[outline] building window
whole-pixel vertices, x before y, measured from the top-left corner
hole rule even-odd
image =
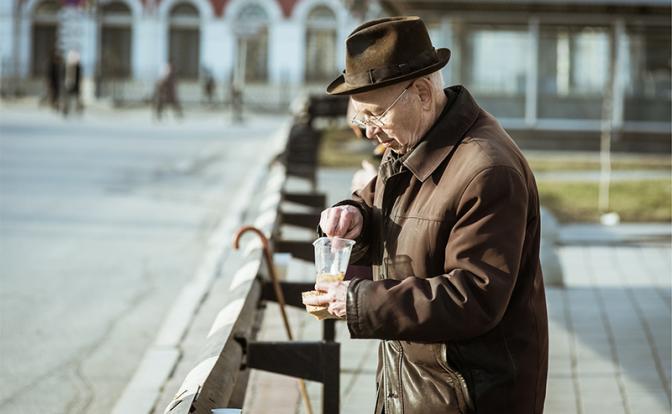
[[[516,26],[484,25],[472,24],[467,26],[466,31],[464,65],[465,82],[478,98],[485,109],[497,116],[507,118],[522,118],[525,114],[525,93],[527,70],[527,61],[529,46],[527,26]]]
[[[324,6],[317,6],[310,11],[306,24],[305,73],[306,81],[324,82],[335,77],[336,68],[336,64],[335,60],[336,56],[337,24],[336,17],[332,10]]]
[[[609,74],[610,49],[609,42],[609,29],[605,27],[563,26],[548,25],[540,27],[539,52],[539,77],[538,81],[539,101],[538,113],[540,118],[585,119],[602,119],[602,100]]]
[[[114,2],[103,6],[101,10],[101,39],[100,62],[100,73],[103,79],[120,79],[129,78],[131,74],[131,48],[132,26],[132,18],[130,9],[123,2]]]
[[[671,100],[672,96],[671,73],[672,54],[670,49],[671,37],[669,27],[641,26],[632,26],[627,28],[626,44],[625,85],[624,120],[629,121],[670,122],[672,109]]]
[[[175,72],[176,77],[184,79],[197,79],[199,74],[200,54],[200,19],[198,11],[194,6],[188,3],[179,3],[172,8],[170,14],[169,45],[169,59]]]
[[[251,4],[244,7],[239,14],[235,28],[238,48],[237,57],[238,66],[237,71],[239,79],[243,73],[245,82],[260,83],[267,82],[268,78],[268,29],[269,19],[264,9],[260,6],[256,4]]]
[[[53,54],[59,51],[57,42],[58,22],[58,14],[60,10],[60,6],[59,2],[52,0],[47,0],[39,4],[34,11],[32,24],[31,69],[32,76],[41,77],[47,73],[47,67]]]

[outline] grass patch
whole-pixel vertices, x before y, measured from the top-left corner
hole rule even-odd
[[[670,180],[642,180],[640,181],[625,181],[612,183],[610,189],[610,210],[618,213],[624,222],[672,222],[672,186]],[[548,182],[540,181],[538,185],[541,204],[547,208],[562,222],[599,222],[598,200],[599,184],[591,182]]]
[[[619,213],[623,222],[672,222],[672,186],[670,180],[651,179],[634,181],[613,181],[610,188],[610,210]],[[542,181],[538,182],[539,192],[542,205],[554,213],[561,222],[599,222],[598,199],[599,183],[590,181],[582,182]],[[324,132],[319,157],[321,166],[340,168],[360,168],[361,160],[367,159],[377,164],[372,155],[373,146],[368,142],[357,139],[350,129],[329,129]],[[528,160],[534,172],[569,171],[600,171],[599,154],[579,154],[575,156],[559,153],[548,152],[528,154]],[[672,161],[669,155],[653,156],[644,156],[632,154],[619,154],[612,159],[612,170],[672,170]]]
[[[583,171],[600,170],[600,164],[599,159],[576,159],[528,157],[528,161],[531,167],[534,172],[567,171]],[[612,170],[620,171],[637,170],[672,170],[672,159],[669,157],[637,157],[635,156],[630,159],[612,159],[611,166]]]
[[[323,167],[359,167],[362,159],[374,159],[371,155],[372,146],[364,143],[355,137],[351,130],[347,128],[332,128],[324,131],[320,153],[320,162]],[[591,171],[600,170],[599,154],[580,154],[576,156],[559,153],[547,153],[542,155],[532,152],[526,155],[533,172],[568,171]],[[672,158],[668,155],[647,155],[620,154],[612,156],[611,168],[616,171],[637,170],[663,170],[672,171]]]
[[[319,162],[321,166],[326,167],[344,168],[361,167],[361,160],[366,159],[371,161],[376,165],[377,161],[375,161],[372,153],[374,146],[367,141],[358,139],[350,129],[329,129],[324,131],[321,145],[319,153]]]

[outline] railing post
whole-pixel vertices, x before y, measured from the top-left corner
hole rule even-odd
[[[323,322],[323,340],[329,342],[334,342],[335,340],[335,319],[325,319]]]
[[[238,338],[239,343],[243,346],[245,354],[245,367],[301,378],[322,383],[324,388],[322,402],[323,414],[338,414],[340,409],[340,344],[336,342],[268,342],[246,341],[242,338]]]
[[[340,410],[340,344],[335,342],[328,342],[324,344],[327,348],[331,348],[330,352],[323,353],[323,359],[322,363],[325,374],[323,382],[322,410],[323,414],[338,414]],[[332,328],[334,320],[330,320]],[[324,324],[326,329],[327,323]]]

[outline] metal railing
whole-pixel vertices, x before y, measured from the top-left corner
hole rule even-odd
[[[172,400],[165,409],[166,414],[209,413],[216,408],[243,408],[250,369],[262,370],[323,383],[322,413],[339,413],[340,344],[335,342],[335,320],[325,320],[322,338],[314,341],[282,341],[264,342],[256,340],[266,301],[279,301],[270,278],[269,265],[263,261],[263,245],[258,238],[246,238],[240,251],[237,268],[221,270],[233,274],[231,285],[232,294],[228,303],[219,312],[203,345],[201,356],[186,376]],[[254,224],[270,241],[271,248],[277,253],[289,253],[296,258],[313,261],[312,240],[288,240],[283,238],[282,226],[287,225],[316,229],[321,211],[326,205],[326,195],[316,192],[317,183],[318,151],[321,133],[312,127],[315,117],[343,116],[347,101],[324,98],[312,98],[303,117],[299,117],[290,130],[285,149],[271,164],[265,186],[259,191],[253,204],[258,207]],[[303,309],[300,292],[314,289],[314,282],[294,282],[280,281],[280,289],[286,305]],[[290,192],[284,187],[289,176],[309,180],[311,190],[307,192]],[[303,205],[302,212],[285,212],[282,207],[285,202]]]

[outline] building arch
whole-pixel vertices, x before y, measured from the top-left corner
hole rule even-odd
[[[299,79],[305,82],[317,82],[321,83],[336,77],[342,68],[345,49],[343,40],[347,35],[353,20],[347,8],[338,0],[299,0],[295,6],[291,18],[294,24],[301,29],[297,39],[303,47],[300,48],[298,58],[301,63],[297,69],[299,73]],[[329,41],[333,46],[333,52],[328,54],[333,57],[329,63],[323,62],[322,67],[316,71],[314,67],[315,59],[311,58],[311,52],[325,54],[327,50],[321,49],[316,49],[314,38],[310,39],[311,26],[316,27],[310,22],[312,13],[319,9],[331,11],[335,17],[335,28],[331,26],[332,33],[328,36],[333,39],[335,30],[335,40]],[[331,68],[331,76],[327,74],[330,70],[327,66]],[[325,33],[321,33],[323,38]]]
[[[51,63],[59,52],[58,38],[59,22],[59,14],[62,8],[59,2],[55,0],[36,0],[28,2],[23,10],[23,20],[28,30],[29,37],[28,42],[29,70],[30,75],[34,77],[44,77],[49,69],[58,67],[56,63]]]
[[[244,8],[254,4],[258,5],[265,10],[269,18],[270,24],[279,21],[283,18],[283,13],[276,1],[272,0],[232,0],[227,6],[225,10],[224,19],[230,24],[234,23]]]
[[[182,59],[175,69],[176,76],[193,80],[199,76],[204,42],[206,22],[214,18],[214,10],[212,4],[207,0],[163,0],[159,6],[157,13],[163,35],[160,41],[160,50],[157,63],[157,69],[162,68],[165,63],[175,59],[175,57],[183,53],[187,53],[190,59]],[[196,11],[197,19],[191,20],[188,16],[176,17],[175,12],[177,7],[179,14],[190,14],[184,12],[190,7]],[[179,65],[184,64],[188,66],[184,74],[185,67]],[[183,39],[176,41],[176,36]],[[184,44],[180,47],[178,43]],[[192,40],[183,40],[188,38]]]
[[[99,31],[98,71],[102,79],[126,79],[132,76],[132,58],[133,38],[135,30],[135,18],[132,3],[125,0],[106,0],[99,5],[98,10],[100,26]]]
[[[98,5],[99,10],[107,6],[112,3],[123,3],[128,6],[134,19],[141,17],[143,12],[143,6],[140,0],[99,0]]]
[[[183,3],[189,3],[196,7],[201,18],[202,23],[206,20],[210,20],[214,18],[214,12],[212,4],[207,0],[165,0],[160,3],[158,11],[158,15],[161,20],[167,22],[169,19],[169,15],[174,6]]]
[[[198,79],[200,72],[203,32],[203,17],[199,9],[196,4],[190,1],[176,1],[168,11],[167,22],[168,60],[172,66],[176,77],[184,79],[189,79],[193,80]]]
[[[316,82],[323,83],[332,79],[338,70],[336,66],[338,34],[338,22],[336,18],[336,14],[328,6],[318,5],[311,9],[306,20],[304,30],[304,48],[305,52],[304,67],[304,80],[307,82]]]
[[[235,40],[236,49],[235,53],[237,66],[234,70],[235,82],[239,85],[246,83],[267,83],[269,79],[270,41],[270,32],[272,25],[272,19],[267,10],[261,2],[251,1],[232,11],[237,13],[231,26]]]
[[[337,17],[333,10],[327,6],[320,4],[314,6],[309,12],[305,22],[304,37],[305,40],[304,45],[305,54],[304,65],[304,80],[307,82],[323,82],[331,80],[338,71],[336,62],[337,56],[338,29],[339,29]]]
[[[60,7],[60,3],[54,0],[27,0],[23,5],[21,12],[21,17],[29,19],[31,18],[33,14],[40,5],[44,3],[57,3]]]
[[[309,14],[315,7],[322,6],[329,8],[333,12],[335,13],[339,27],[343,27],[349,18],[349,11],[337,0],[299,0],[295,6],[291,18],[298,24],[306,25],[305,24],[308,18]]]

